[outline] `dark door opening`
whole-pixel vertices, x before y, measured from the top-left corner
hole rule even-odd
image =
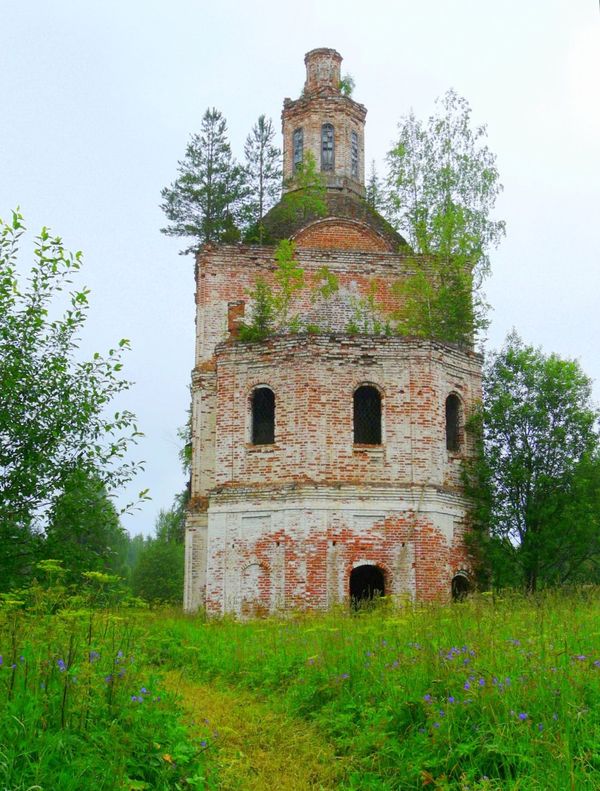
[[[469,581],[465,574],[458,574],[453,577],[451,588],[453,601],[463,601],[467,596],[470,589]]]
[[[350,579],[350,598],[352,607],[358,607],[363,603],[371,601],[375,598],[385,594],[384,579],[383,571],[378,567],[374,565],[363,565],[356,568],[351,572]]]

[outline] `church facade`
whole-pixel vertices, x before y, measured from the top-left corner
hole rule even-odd
[[[481,395],[481,357],[471,348],[418,338],[350,330],[358,302],[376,289],[377,303],[393,311],[399,298],[393,284],[406,277],[415,258],[399,235],[364,201],[364,132],[366,108],[340,91],[340,55],[333,49],[317,49],[306,54],[306,82],[300,99],[283,101],[284,190],[294,190],[294,173],[310,152],[327,186],[325,216],[283,220],[276,207],[263,220],[273,237],[293,239],[306,279],[317,278],[326,266],[340,286],[328,299],[299,291],[296,307],[313,331],[275,334],[260,342],[244,343],[238,339],[239,322],[251,311],[248,295],[259,276],[272,283],[276,266],[273,245],[204,245],[196,259],[196,353],[192,379],[192,462],[191,499],[186,530],[184,609],[191,612],[204,607],[208,614],[256,614],[292,608],[323,608],[370,596],[376,591],[392,597],[426,600],[444,598],[467,583],[469,564],[464,539],[468,509],[461,485],[461,461],[472,452],[464,421]]]

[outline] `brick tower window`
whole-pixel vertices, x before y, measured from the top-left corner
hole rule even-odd
[[[252,424],[251,427],[251,440],[253,445],[264,445],[273,444],[275,440],[275,396],[272,390],[266,387],[259,387],[253,391],[251,398]]]
[[[448,451],[457,452],[460,450],[460,419],[461,403],[459,397],[455,394],[450,394],[447,398],[445,404],[446,430],[446,447]]]
[[[322,139],[321,162],[321,170],[334,170],[334,128],[330,123],[322,124]]]
[[[358,163],[359,159],[358,146],[358,135],[356,131],[351,131],[351,176],[356,179],[358,179]]]
[[[303,128],[298,128],[293,133],[293,167],[294,173],[300,167],[303,161]]]
[[[381,423],[381,397],[379,391],[373,386],[364,385],[356,389],[354,393],[354,411],[353,415],[354,435],[354,444],[362,444],[381,445],[382,436]]]

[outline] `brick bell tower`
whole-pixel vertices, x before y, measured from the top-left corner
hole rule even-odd
[[[340,283],[337,293],[325,300],[300,291],[294,308],[312,327],[311,332],[279,332],[261,342],[243,343],[237,337],[237,321],[252,310],[247,297],[259,276],[273,283],[274,245],[204,245],[196,259],[196,357],[192,377],[192,495],[186,529],[185,610],[247,615],[291,608],[322,608],[372,596],[376,590],[397,600],[446,598],[468,585],[468,559],[463,537],[468,508],[461,486],[461,461],[474,451],[464,430],[465,419],[481,395],[481,358],[473,349],[421,338],[349,331],[359,301],[376,289],[377,302],[387,311],[399,307],[397,291],[391,287],[409,273],[416,259],[402,238],[364,200],[364,143],[365,107],[340,92],[340,54],[323,47],[306,53],[306,83],[298,100],[285,99],[282,115],[285,192],[296,188],[293,177],[310,152],[327,185],[327,215],[292,219],[273,209],[262,219],[271,239],[290,238],[296,243],[296,256],[309,282],[326,265]]]

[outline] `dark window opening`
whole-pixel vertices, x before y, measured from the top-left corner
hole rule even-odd
[[[358,136],[356,132],[352,130],[351,135],[351,177],[358,179],[358,162],[359,158],[358,147]]]
[[[254,390],[251,401],[252,409],[252,445],[265,445],[274,443],[275,429],[275,397],[273,391],[266,387],[262,387]]]
[[[460,447],[460,399],[454,393],[447,397],[445,406],[446,426],[446,446],[448,451],[455,452],[459,451]]]
[[[371,386],[360,386],[354,393],[354,444],[365,444],[380,445],[382,436],[381,427],[381,396],[377,389]]]
[[[352,570],[350,577],[350,599],[352,607],[356,608],[360,607],[363,603],[371,601],[375,598],[385,595],[384,575],[382,570],[378,567],[374,565],[362,565]]]
[[[299,128],[294,131],[293,136],[293,169],[295,173],[303,162],[303,129]]]
[[[322,140],[321,163],[321,170],[333,170],[334,166],[334,129],[332,125],[328,123],[322,125]]]
[[[455,601],[461,601],[465,599],[470,591],[470,586],[468,577],[463,572],[453,577],[451,585],[452,599]]]

